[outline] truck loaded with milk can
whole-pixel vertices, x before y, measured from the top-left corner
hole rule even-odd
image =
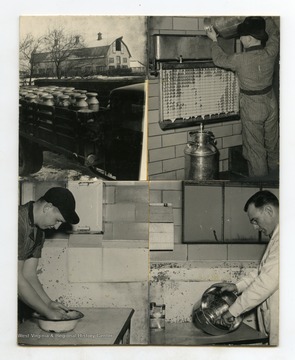
[[[145,83],[138,83],[111,89],[107,106],[101,106],[97,98],[97,93],[79,90],[69,86],[30,86],[20,88],[19,113],[19,176],[26,176],[36,173],[42,168],[43,160],[43,151],[49,151],[71,157],[75,157],[77,161],[89,168],[94,173],[105,178],[120,180],[139,180],[142,155],[143,131],[144,127]]]

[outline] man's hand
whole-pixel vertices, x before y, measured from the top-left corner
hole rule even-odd
[[[216,43],[217,39],[217,35],[212,25],[211,25],[207,27],[206,28],[206,33],[207,37],[213,41],[215,41]]]
[[[221,292],[227,291],[230,292],[236,292],[237,294],[238,290],[236,285],[232,283],[228,283],[224,282],[225,283],[218,283],[214,284],[214,286],[219,287]]]
[[[234,323],[235,319],[235,317],[229,312],[231,311],[229,311],[225,312],[222,316],[222,319],[225,324],[230,326],[231,325]]]
[[[58,310],[64,313],[70,310],[69,309],[69,308],[64,305],[61,303],[55,301],[51,301],[48,306],[51,310]]]
[[[46,314],[47,319],[56,320],[68,319],[70,317],[67,315],[67,311],[70,310],[64,305],[58,302],[52,301],[51,301],[48,306],[48,311]]]
[[[60,320],[69,319],[69,316],[65,313],[67,312],[62,313],[61,311],[55,310],[49,310],[45,312],[47,313],[45,315],[47,319],[52,320]]]

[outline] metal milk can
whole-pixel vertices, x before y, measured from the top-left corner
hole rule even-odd
[[[245,17],[246,16],[216,16],[218,17],[205,18],[204,21],[204,26],[205,28],[211,25],[212,25],[219,35],[224,38],[233,38],[237,36],[238,35],[237,30],[238,25],[244,21]]]
[[[99,111],[99,101],[97,99],[97,93],[89,92],[87,93],[86,94],[87,98],[86,102],[87,101],[89,109],[93,110],[94,111]]]
[[[203,180],[218,179],[219,167],[219,153],[216,147],[216,141],[214,136],[211,131],[204,131],[201,124],[201,129],[196,131],[189,132],[189,134],[193,140],[188,142],[184,150],[185,156],[185,180]]]

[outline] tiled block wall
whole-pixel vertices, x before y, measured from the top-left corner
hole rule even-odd
[[[192,127],[188,128],[163,131],[159,126],[160,116],[160,84],[159,79],[155,77],[150,77],[148,87],[148,172],[150,180],[183,180],[185,175],[184,168],[185,165],[184,150],[186,144],[190,139],[188,132],[198,129],[198,127]],[[169,34],[204,35],[203,22],[203,18],[189,17],[151,17],[149,25],[151,35],[156,34]],[[232,121],[209,125],[205,125],[205,129],[213,132],[217,141],[217,147],[220,153],[219,164],[219,171],[228,171],[228,148],[242,144],[241,131],[241,125],[240,121]],[[152,53],[152,47],[150,43],[150,50]]]
[[[115,240],[119,239],[126,240],[148,240],[148,221],[149,207],[148,203],[149,199],[148,188],[148,182],[143,181],[141,182],[104,182],[104,240]]]
[[[235,282],[241,277],[248,274],[257,265],[256,261],[231,262],[219,261],[175,261],[171,262],[152,263],[150,275],[150,301],[159,304],[166,304],[166,321],[174,323],[183,322],[192,322],[192,312],[193,308],[200,300],[205,290],[215,283],[226,281]],[[256,327],[255,316],[255,311],[251,311],[244,319],[246,323],[254,328]]]
[[[184,16],[186,17],[178,16],[159,16],[153,17],[152,15],[149,19],[149,27],[151,35],[156,34],[179,34],[194,35],[198,34],[203,35],[205,34],[204,27],[204,17],[194,17]]]
[[[38,276],[45,290],[51,299],[59,301],[70,307],[132,307],[135,311],[132,321],[131,344],[148,344],[148,306],[149,302],[148,293],[148,250],[144,248],[131,249],[122,245],[122,240],[117,244],[118,248],[111,248],[108,241],[102,248],[89,243],[85,246],[78,245],[70,248],[67,240],[46,240],[38,268]],[[126,278],[122,279],[123,273],[127,274]],[[98,269],[104,269],[101,273]]]
[[[149,183],[150,203],[172,203],[173,210],[174,230],[174,244],[180,244],[182,240],[182,188],[182,183],[179,181],[171,181],[167,182],[157,181],[153,181]],[[151,256],[155,252],[151,251]]]

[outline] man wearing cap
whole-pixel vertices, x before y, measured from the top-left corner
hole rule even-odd
[[[31,313],[34,311],[50,319],[56,320],[66,318],[67,307],[60,303],[51,300],[45,292],[38,278],[37,273],[38,260],[41,256],[41,252],[45,239],[44,229],[58,229],[61,224],[66,222],[72,224],[78,224],[79,218],[75,211],[75,200],[73,195],[68,189],[60,187],[55,187],[48,190],[37,202],[31,201],[19,207],[18,226],[18,286],[19,308],[19,320],[22,321],[26,316],[26,312]]]
[[[236,72],[239,81],[240,91],[240,114],[242,126],[243,155],[248,164],[249,175],[253,177],[259,177],[278,172],[279,158],[278,121],[278,110],[276,98],[272,87],[274,68],[279,49],[279,34],[276,26],[271,18],[266,18],[255,16],[245,18],[244,22],[238,25],[237,31],[241,42],[244,48],[244,52],[229,55],[224,52],[218,44],[217,39],[217,34],[211,25],[206,31],[207,35],[212,41],[212,55],[213,61],[216,66],[222,67]]]

